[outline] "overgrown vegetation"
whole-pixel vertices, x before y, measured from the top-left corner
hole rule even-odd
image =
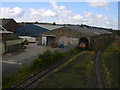
[[[58,50],[57,52],[57,50],[52,53],[52,52],[48,50],[43,53],[44,54],[39,55],[39,58],[33,61],[32,66],[31,64],[31,69],[37,70],[38,68],[38,70],[44,67],[54,63],[58,61],[59,60],[64,57],[64,54],[59,52]],[[33,67],[34,67],[34,68],[33,69]]]
[[[93,68],[93,54],[86,52],[85,53],[77,55],[70,59],[67,64],[63,65],[62,68],[61,68],[54,70],[54,72],[48,76],[49,77],[43,78],[45,79],[36,86],[39,88],[87,88],[87,85],[88,79],[90,75]],[[72,62],[69,62],[70,61]]]
[[[118,65],[118,59],[120,56],[120,52],[118,47],[120,47],[116,45],[119,45],[116,43],[120,43],[120,42],[116,41],[114,42],[110,45],[109,46],[109,47],[105,49],[102,56],[103,58],[103,63],[104,69],[106,76],[107,79],[112,88],[118,88],[120,86],[120,82],[118,77],[120,77],[119,75],[120,71],[119,72],[120,67]]]
[[[112,32],[117,35],[120,35],[120,30],[113,30]]]
[[[80,50],[78,48],[74,48],[76,49],[70,50],[70,51],[66,53],[62,53],[57,50],[56,50],[53,52],[49,51],[51,50],[47,50],[42,54],[40,54],[38,58],[34,60],[30,66],[24,66],[21,71],[18,72],[8,77],[3,77],[2,82],[3,89],[4,88],[9,88],[13,85],[29,76],[34,73],[44,68],[57,62],[61,59],[67,57],[68,55],[72,55],[71,54],[76,52]]]

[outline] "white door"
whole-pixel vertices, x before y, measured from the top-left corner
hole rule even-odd
[[[47,43],[47,38],[48,37],[44,36],[42,38],[42,45],[46,45]]]

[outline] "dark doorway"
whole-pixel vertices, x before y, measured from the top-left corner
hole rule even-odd
[[[55,41],[55,37],[53,36],[47,36],[47,45],[50,45],[54,43]]]
[[[86,37],[82,37],[81,39],[80,37],[79,45],[84,44],[86,46],[83,48],[88,49],[88,39]]]

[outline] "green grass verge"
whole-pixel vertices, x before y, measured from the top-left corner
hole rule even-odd
[[[30,66],[26,66],[22,68],[24,69],[8,77],[3,77],[2,80],[2,84],[3,88],[9,88],[13,85],[19,81],[23,79],[31,73]]]
[[[119,78],[119,73],[120,73],[119,69],[120,69],[118,66],[118,57],[120,57],[120,53],[116,48],[115,44],[114,43],[116,42],[114,42],[106,48],[103,53],[102,57],[103,61],[102,59],[103,63],[104,69],[106,76],[107,79],[112,88],[118,88],[120,86],[120,82],[118,76]]]
[[[83,53],[85,54],[81,54],[70,59],[71,62],[66,63],[68,64],[63,65],[63,67],[57,70],[53,70],[56,72],[51,73],[49,76],[44,78],[44,80],[37,85],[37,88],[87,88],[87,82],[93,68],[93,54],[87,53]]]
[[[80,50],[76,48],[66,53],[62,53],[57,50],[52,53],[51,51],[47,50],[42,54],[39,55],[39,58],[35,59],[31,64],[32,65],[26,66],[24,66],[21,71],[18,72],[13,74],[13,75],[5,77],[2,78],[2,87],[5,88],[9,88],[14,85],[18,82],[24,79],[33,73],[34,73],[44,68],[57,62],[61,59],[69,55],[70,55],[75,52],[79,51]]]

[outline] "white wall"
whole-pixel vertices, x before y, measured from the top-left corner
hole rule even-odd
[[[19,38],[23,39],[24,42],[25,39],[28,40],[28,42],[36,42],[36,38],[28,36],[19,36]]]
[[[42,36],[42,45],[46,45],[47,43],[47,37],[46,36]]]
[[[69,44],[73,44],[71,45],[76,44],[77,44],[79,39],[77,38],[69,38]]]

